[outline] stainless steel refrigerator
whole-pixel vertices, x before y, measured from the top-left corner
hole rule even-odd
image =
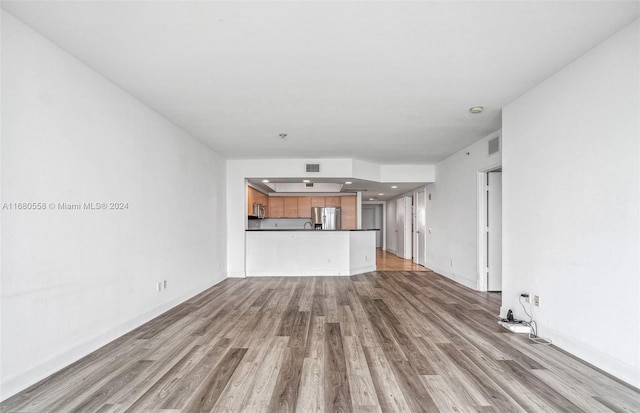
[[[335,207],[312,207],[311,209],[312,229],[332,230],[341,229],[341,208]]]

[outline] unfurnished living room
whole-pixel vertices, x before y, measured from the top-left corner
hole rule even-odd
[[[9,1],[1,0],[0,89],[0,235],[0,412],[184,412],[640,412],[640,1],[607,1]]]

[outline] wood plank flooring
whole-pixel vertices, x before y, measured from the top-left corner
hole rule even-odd
[[[251,278],[226,280],[2,403],[0,412],[361,412],[639,412],[639,393],[553,347],[537,345],[498,326],[496,317],[500,303],[500,294],[474,292],[432,272],[379,271],[352,277]]]
[[[407,259],[403,259],[391,253],[378,248],[376,251],[376,265],[378,271],[428,271],[428,269],[418,264],[416,264],[411,260]]]

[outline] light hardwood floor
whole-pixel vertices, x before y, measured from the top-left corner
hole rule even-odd
[[[312,277],[228,279],[1,404],[1,412],[378,412],[638,412],[640,404],[639,393],[553,347],[533,344],[522,335],[511,334],[497,325],[499,294],[474,292],[432,272],[382,271],[351,277]]]
[[[403,259],[391,253],[378,248],[376,251],[376,265],[378,271],[428,271],[428,269],[418,264],[416,264],[411,260],[407,259]]]

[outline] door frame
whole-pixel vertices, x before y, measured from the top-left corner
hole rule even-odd
[[[488,209],[486,193],[487,187],[487,176],[489,172],[497,171],[502,169],[502,164],[499,163],[485,169],[477,171],[477,257],[476,280],[476,291],[488,291],[487,256],[487,251],[488,247],[486,234],[487,226],[487,213]]]
[[[360,205],[374,205],[381,209],[381,217],[382,221],[380,230],[382,239],[382,245],[381,249],[384,251],[387,251],[387,221],[386,223],[387,215],[387,201],[363,201]]]
[[[413,217],[415,230],[414,231],[414,255],[413,259],[414,263],[421,265],[426,267],[427,245],[427,227],[426,223],[427,205],[427,192],[426,187],[422,187],[414,192],[414,215]],[[422,232],[419,232],[420,228],[419,227],[418,206],[421,192],[422,194],[422,201],[424,204],[424,217],[423,217],[425,224]],[[422,240],[423,251],[422,252],[424,260],[420,263],[420,239]]]

